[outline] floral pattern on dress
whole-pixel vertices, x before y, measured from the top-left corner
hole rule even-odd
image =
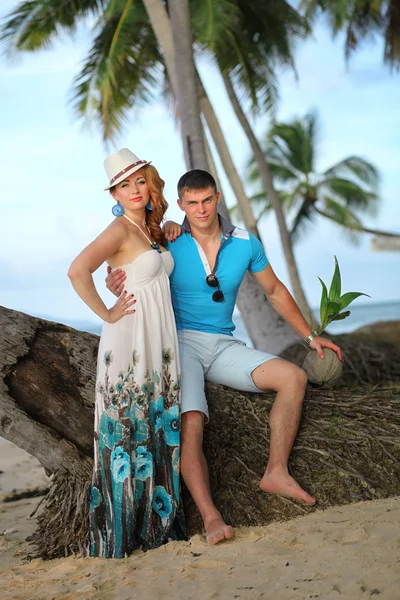
[[[185,539],[185,527],[179,481],[180,427],[179,390],[179,376],[173,380],[170,367],[174,360],[174,352],[170,347],[162,350],[162,371],[153,370],[145,372],[144,381],[135,380],[135,368],[140,360],[138,352],[134,350],[126,370],[120,370],[115,381],[111,380],[110,371],[114,358],[112,350],[107,350],[103,355],[104,380],[97,383],[98,405],[103,407],[95,428],[95,460],[90,502],[90,527],[88,549],[90,556],[121,558],[129,555],[136,548],[150,549],[173,539]]]

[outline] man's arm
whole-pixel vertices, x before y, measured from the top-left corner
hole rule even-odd
[[[293,328],[304,340],[313,333],[300,311],[296,303],[284,284],[277,278],[269,263],[266,268],[258,272],[254,272],[253,274],[257,281],[264,291],[273,307]],[[316,350],[321,358],[324,358],[322,347],[329,348],[336,352],[340,360],[343,360],[340,348],[327,339],[317,336],[310,342],[310,347]]]

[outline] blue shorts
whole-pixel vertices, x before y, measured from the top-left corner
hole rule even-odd
[[[253,392],[260,392],[253,382],[251,375],[256,368],[268,361],[278,357],[249,347],[244,342],[228,335],[213,334],[190,330],[179,330],[178,334],[181,369],[181,412],[200,411],[206,415],[206,422],[209,417],[207,402],[204,389],[204,382],[208,381],[231,387],[242,391]]]

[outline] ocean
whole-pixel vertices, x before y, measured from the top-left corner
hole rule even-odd
[[[385,321],[400,320],[400,301],[393,301],[382,303],[368,303],[357,305],[352,305],[348,308],[351,312],[350,316],[346,319],[332,323],[327,331],[327,335],[343,333],[354,331],[364,326],[381,321]],[[87,321],[60,320],[64,323],[76,329],[100,335],[101,331],[101,324],[95,322]],[[247,345],[252,346],[242,319],[239,313],[235,311],[234,320],[236,327],[234,335],[247,343]],[[319,319],[319,309],[313,309],[316,318]]]

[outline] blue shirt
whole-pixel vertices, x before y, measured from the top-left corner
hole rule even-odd
[[[172,301],[178,330],[193,330],[210,333],[232,335],[235,328],[232,318],[239,287],[247,270],[251,272],[259,272],[266,268],[268,261],[261,243],[257,238],[245,230],[233,226],[220,216],[223,233],[216,271],[220,288],[224,295],[224,302],[214,302],[211,297],[217,288],[210,287],[206,282],[206,277],[211,271],[205,254],[199,243],[190,235],[190,227],[186,218],[182,226],[182,234],[175,242],[166,244],[168,249],[172,254],[175,264],[174,269],[170,276]]]

